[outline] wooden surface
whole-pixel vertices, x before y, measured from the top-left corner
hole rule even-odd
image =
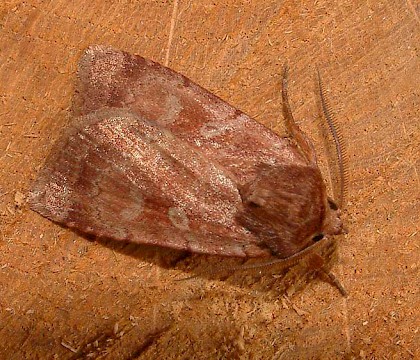
[[[419,226],[420,222],[419,181],[420,147],[419,80],[420,6],[414,1],[249,1],[245,2],[141,1],[6,1],[0,3],[0,292],[0,359],[49,359],[101,358],[112,359],[226,359],[419,359]],[[287,60],[290,67],[292,105],[299,123],[314,141],[327,180],[333,177],[334,169],[328,170],[328,155],[320,125],[320,107],[315,74],[318,65],[348,148],[350,184],[343,217],[349,233],[336,239],[338,258],[331,267],[351,295],[344,299],[336,289],[316,278],[305,286],[298,286],[303,271],[284,277],[266,276],[260,280],[222,281],[201,277],[177,283],[191,267],[220,268],[224,260],[197,256],[182,258],[169,252],[151,251],[147,257],[142,250],[128,246],[117,248],[83,238],[44,219],[28,209],[24,197],[55,140],[68,122],[77,62],[84,48],[91,44],[106,44],[148,57],[180,72],[283,135],[280,89],[281,66]],[[277,291],[286,277],[294,280],[285,293]]]

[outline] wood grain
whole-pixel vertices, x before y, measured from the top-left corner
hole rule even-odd
[[[410,359],[419,357],[418,273],[419,255],[419,109],[419,9],[415,2],[390,0],[367,2],[300,1],[198,2],[176,0],[172,2],[40,1],[4,1],[0,6],[0,150],[0,329],[2,358],[80,358],[90,353],[112,359],[253,358],[257,359],[364,358]],[[290,96],[297,121],[314,141],[326,178],[335,178],[321,119],[321,108],[316,85],[316,69],[318,65],[348,148],[350,181],[344,219],[349,231],[337,244],[339,258],[332,268],[351,295],[344,300],[335,289],[316,278],[308,283],[301,267],[295,267],[279,278],[246,276],[235,275],[223,282],[201,278],[180,282],[174,280],[186,275],[183,270],[200,266],[205,269],[221,268],[220,259],[182,256],[132,248],[130,244],[118,249],[88,240],[48,222],[30,211],[23,198],[39,168],[67,122],[77,62],[84,48],[95,43],[110,45],[169,65],[282,135],[283,131],[280,89],[282,64],[287,60],[291,71]],[[291,282],[285,294],[274,290],[281,282]]]

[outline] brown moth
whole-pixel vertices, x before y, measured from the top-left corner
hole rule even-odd
[[[48,219],[86,234],[145,244],[150,244],[198,253],[248,258],[269,257],[276,259],[290,259],[304,253],[323,237],[342,233],[343,228],[338,208],[327,196],[326,187],[317,164],[313,145],[294,122],[287,96],[287,69],[283,83],[283,101],[290,138],[280,137],[245,114],[175,71],[142,57],[104,46],[90,46],[80,60],[78,72],[79,81],[75,95],[72,122],[57,143],[39,174],[30,195],[31,208]]]

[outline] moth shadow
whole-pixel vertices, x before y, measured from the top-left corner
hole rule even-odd
[[[313,254],[309,254],[296,264],[286,268],[281,263],[268,266],[258,267],[258,264],[264,263],[268,259],[243,259],[213,255],[207,255],[193,254],[189,252],[165,248],[157,246],[118,241],[107,238],[91,239],[114,251],[160,267],[165,269],[180,270],[185,273],[185,276],[181,275],[174,281],[187,282],[197,278],[208,280],[222,281],[239,288],[266,293],[269,297],[277,298],[285,294],[290,296],[297,292],[301,291],[312,281],[316,279],[331,282],[322,274],[318,259],[322,258],[322,269],[328,272],[337,261],[336,240],[328,243]],[[245,267],[254,266],[256,268],[246,269],[239,269]]]
[[[99,238],[92,236],[88,236],[79,233],[79,235],[91,241],[99,243],[101,245],[119,253],[132,257],[141,261],[148,262],[166,269],[173,269],[177,264],[191,255],[189,252],[166,248],[155,245],[141,244],[128,241],[122,241],[104,237]]]
[[[282,263],[259,267],[258,265],[267,261],[267,259],[241,259],[207,256],[203,262],[193,270],[190,270],[194,278],[198,278],[223,281],[229,284],[243,289],[247,289],[259,295],[263,293],[269,298],[276,299],[285,294],[290,296],[305,289],[306,286],[313,281],[325,281],[333,286],[337,286],[326,275],[338,261],[337,242],[334,240],[317,251],[309,254],[302,258],[296,265],[285,267]],[[198,263],[196,259],[186,259],[182,262]],[[246,268],[240,270],[241,266]],[[188,277],[184,280],[188,282]]]

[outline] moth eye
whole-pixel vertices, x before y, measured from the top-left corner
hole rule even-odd
[[[317,242],[321,240],[321,238],[322,240],[324,236],[323,234],[319,234],[315,236],[314,236],[312,240],[315,242]]]
[[[329,198],[328,199],[328,203],[330,207],[330,209],[334,210],[338,210],[338,206],[337,205],[334,201]]]

